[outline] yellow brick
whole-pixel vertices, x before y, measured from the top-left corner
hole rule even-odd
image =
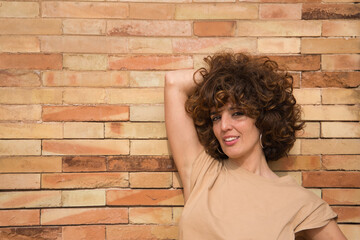
[[[178,224],[180,220],[183,210],[183,207],[173,207],[173,222],[174,224]]]
[[[336,38],[332,39],[328,38],[323,39],[311,38],[303,38],[301,41],[301,53],[360,53],[360,41],[359,39],[351,38],[340,38],[342,39]]]
[[[331,71],[338,70],[342,71],[347,70],[359,70],[360,68],[360,55],[358,54],[341,54],[337,55],[322,55],[321,58],[321,66],[322,70],[327,70]]]
[[[359,146],[360,142],[360,139],[306,139],[302,139],[301,153],[304,154],[360,154],[360,150]]]
[[[40,43],[38,39],[38,38],[30,36],[0,36],[0,52],[8,52],[12,53],[23,52],[40,52]]]
[[[304,105],[303,107],[302,105],[303,114],[302,119],[305,120],[336,120],[351,121],[355,121],[359,120],[359,108],[356,106],[347,106],[343,105],[333,106],[328,106],[324,105],[320,106]]]
[[[30,173],[35,172],[62,172],[62,157],[2,157],[0,160],[0,172],[6,173],[17,172],[26,172]]]
[[[321,125],[321,137],[328,138],[360,138],[360,123],[358,122],[322,122]]]
[[[62,104],[62,91],[58,89],[50,89],[44,88],[40,89],[16,88],[0,88],[0,103],[7,104]]]
[[[169,155],[169,151],[167,141],[165,140],[131,140],[130,154],[133,155]]]
[[[290,155],[299,155],[301,152],[301,141],[303,140],[297,139],[294,144],[294,145],[289,152]]]
[[[64,54],[63,57],[63,65],[64,69],[75,70],[106,70],[107,68],[107,55],[88,54],[76,55],[68,54]]]
[[[183,188],[183,186],[181,180],[181,179],[178,172],[173,172],[173,183],[172,187],[177,188]]]
[[[301,19],[301,12],[302,4],[292,4],[286,3],[288,4],[261,4],[260,7],[260,14],[259,18],[262,19]]]
[[[39,15],[39,3],[33,2],[14,2],[0,1],[0,17],[4,18],[5,17],[12,17],[16,18],[27,17],[29,18],[34,17],[38,17]]]
[[[322,164],[324,168],[324,169],[335,170],[349,170],[351,171],[356,170],[360,170],[360,155],[324,155],[322,159]]]
[[[108,138],[166,138],[166,131],[164,123],[145,123],[118,122],[114,123],[105,123],[105,137]]]
[[[303,131],[300,131],[297,133],[297,137],[302,138],[316,138],[320,137],[320,123],[316,122],[306,122],[305,125],[305,127]]]
[[[302,88],[300,89],[294,89],[294,95],[298,104],[320,104],[321,102],[321,94],[320,89],[310,88]]]
[[[340,36],[338,37],[347,36],[359,36],[360,34],[360,21],[358,20],[351,20],[347,19],[346,21],[344,20],[329,20],[323,21],[322,26],[322,36]]]
[[[300,39],[298,38],[260,38],[262,39],[258,39],[258,51],[261,53],[299,53],[300,51]]]
[[[206,67],[204,60],[203,59],[207,56],[205,55],[196,55],[192,58],[194,58],[194,69],[200,69],[202,67]]]
[[[132,53],[172,53],[172,44],[171,39],[165,38],[130,38],[129,41],[129,51]]]
[[[85,19],[64,19],[63,24],[63,28],[64,34],[75,34],[94,35],[104,35],[106,31],[106,22],[105,20]]]
[[[65,88],[63,95],[64,103],[71,104],[98,104],[105,103],[106,101],[106,96],[105,89],[93,88],[67,88],[66,90]]]
[[[216,4],[187,4],[177,5],[175,13],[175,19],[258,19],[258,5],[249,3],[240,3],[236,4],[226,3],[218,3],[220,4],[214,3]]]
[[[40,174],[0,174],[0,189],[9,189],[13,190],[18,189],[39,189],[40,187]]]
[[[164,101],[164,92],[163,88],[125,88],[121,89],[111,89],[107,90],[108,98],[108,99],[107,103],[114,104],[150,104],[163,103]]]
[[[61,191],[24,191],[22,192],[0,192],[0,208],[30,208],[51,207],[61,207]]]
[[[80,190],[66,191],[62,191],[62,206],[66,207],[81,206],[105,206],[106,201],[105,198],[105,190],[95,189],[97,190]]]
[[[360,225],[358,224],[338,224],[339,227],[344,234],[347,239],[350,240],[356,240],[360,234]],[[352,1],[350,0],[341,0],[344,1]],[[358,1],[356,0],[352,0],[353,2]],[[329,0],[331,1],[336,1],[334,0]],[[327,1],[329,1],[328,0],[324,0]]]
[[[0,105],[0,120],[40,120],[41,118],[41,113],[42,109],[40,105],[26,105],[28,106],[20,105]]]
[[[39,140],[0,140],[0,155],[40,155],[41,153],[41,141]]]
[[[34,123],[0,123],[0,138],[63,138],[63,127],[61,123],[40,123],[42,124]]]
[[[360,102],[360,90],[358,89],[344,89],[338,88],[340,89],[333,88],[329,88],[327,89],[323,89],[322,92],[322,103],[325,104],[359,104]]]
[[[165,72],[142,71],[141,71],[134,71],[130,72],[130,86],[133,87],[164,87],[164,84]]]
[[[143,106],[131,106],[130,109],[130,120],[133,121],[164,121],[164,106],[162,105],[151,105],[147,106],[141,105]]]
[[[104,138],[104,124],[102,123],[79,122],[78,122],[65,122],[64,125],[64,138]]]
[[[146,208],[130,208],[129,215],[129,219],[130,223],[147,224],[168,224],[172,223],[172,208],[159,208],[150,207]]]
[[[321,22],[315,21],[306,21],[300,20],[296,21],[292,20],[284,21],[249,21],[246,20],[242,21],[237,21],[237,36],[267,36],[271,37],[276,36],[321,36]]]
[[[130,187],[133,188],[169,188],[171,187],[172,179],[172,173],[170,172],[144,172],[142,173],[130,173]]]
[[[0,24],[0,30],[1,34],[40,34],[48,34],[46,35],[55,34],[62,34],[62,19],[43,19],[37,18],[39,19],[1,19]]]

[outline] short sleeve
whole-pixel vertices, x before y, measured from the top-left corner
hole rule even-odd
[[[314,194],[313,199],[311,200],[316,200],[311,202],[310,202],[303,207],[299,212],[296,218],[300,221],[299,222],[295,228],[294,231],[295,233],[303,230],[317,228],[325,226],[332,219],[338,220],[337,219],[337,215],[331,208],[327,202],[318,197]]]

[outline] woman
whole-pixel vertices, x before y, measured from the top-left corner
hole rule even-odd
[[[287,154],[295,141],[295,132],[302,129],[303,123],[299,121],[299,109],[292,94],[292,76],[278,68],[276,63],[266,58],[257,58],[243,54],[221,53],[204,59],[208,66],[197,71],[185,70],[166,73],[165,88],[165,111],[166,127],[171,150],[183,184],[185,205],[179,225],[180,239],[210,240],[221,239],[232,240],[241,239],[268,240],[279,239],[286,240],[293,239],[296,232],[305,231],[307,236],[314,240],[346,239],[336,224],[337,215],[332,211],[328,204],[311,192],[300,186],[289,176],[279,177],[271,170],[266,162],[277,160]]]

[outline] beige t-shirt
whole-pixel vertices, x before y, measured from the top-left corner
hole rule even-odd
[[[295,181],[291,176],[286,176],[275,179],[268,179],[237,166],[230,161],[219,162],[203,151],[194,162],[191,177],[191,192],[183,211],[179,225],[180,234],[180,240],[288,240],[295,239],[295,233],[305,229],[317,228],[325,225],[333,218],[337,218],[337,214],[333,212],[329,205],[315,194],[299,185]]]

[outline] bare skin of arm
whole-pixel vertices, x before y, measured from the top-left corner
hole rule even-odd
[[[328,224],[322,227],[313,229],[309,229],[304,231],[307,238],[307,239],[316,240],[347,240],[347,239],[341,231],[337,224],[335,220],[331,220]]]
[[[189,196],[190,186],[190,178],[192,163],[198,155],[203,150],[203,146],[200,144],[192,118],[187,113],[184,106],[187,99],[193,91],[195,86],[193,79],[194,70],[180,70],[167,73],[165,79],[165,120],[168,139],[173,157],[183,184],[185,202]]]

